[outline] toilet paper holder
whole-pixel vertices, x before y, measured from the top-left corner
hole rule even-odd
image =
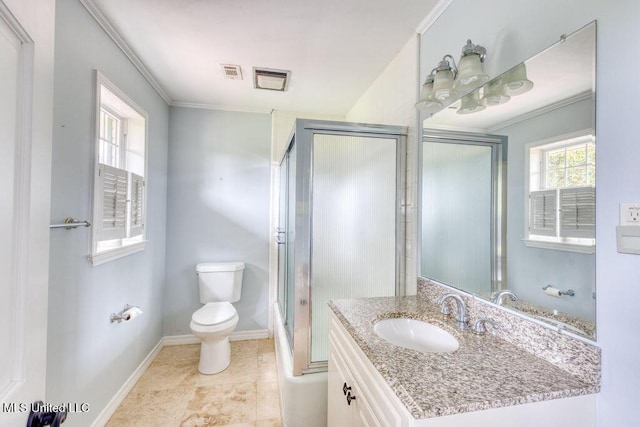
[[[542,290],[546,293],[550,295],[560,297],[565,295],[569,296],[573,296],[575,295],[575,291],[571,289],[564,291],[561,290],[556,288],[552,285],[548,285],[542,288]]]
[[[110,322],[112,323],[116,322],[119,323],[124,322],[128,322],[134,319],[144,312],[137,306],[132,306],[126,303],[124,307],[119,313],[112,313],[110,317]]]

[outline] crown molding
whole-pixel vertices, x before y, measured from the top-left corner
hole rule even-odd
[[[497,124],[486,129],[486,132],[490,133],[495,131],[532,118],[552,111],[576,103],[589,99],[593,99],[595,95],[591,90],[587,90],[571,97],[559,101],[537,109]]]
[[[93,0],[80,0],[80,2],[87,10],[90,14],[119,48],[154,89],[158,94],[168,105],[172,105],[172,101],[170,97],[160,84],[120,33],[99,8]]]
[[[422,35],[432,26],[453,1],[454,0],[439,0],[437,4],[433,7],[429,13],[425,18],[419,25],[416,30],[416,32]]]
[[[217,110],[237,112],[254,113],[270,114],[274,110],[271,108],[246,107],[223,105],[206,104],[185,102],[172,102],[169,106],[176,107],[191,108],[211,110]]]

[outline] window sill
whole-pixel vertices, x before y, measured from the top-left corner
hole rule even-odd
[[[146,240],[133,243],[123,246],[111,249],[88,255],[88,258],[92,265],[92,266],[96,266],[133,254],[144,250],[146,245]]]
[[[589,254],[595,254],[595,245],[587,245],[571,243],[561,242],[556,242],[537,240],[527,239],[523,239],[525,246],[546,249],[556,250],[580,253]]]

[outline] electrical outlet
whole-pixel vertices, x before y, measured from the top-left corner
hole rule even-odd
[[[620,203],[620,226],[640,226],[640,203]]]

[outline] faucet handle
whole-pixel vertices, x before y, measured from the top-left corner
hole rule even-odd
[[[490,319],[482,318],[483,319],[478,319],[474,324],[472,328],[472,332],[477,335],[482,335],[486,334],[487,330],[486,328],[486,324],[490,324],[494,329],[498,329],[501,327],[500,326]]]

